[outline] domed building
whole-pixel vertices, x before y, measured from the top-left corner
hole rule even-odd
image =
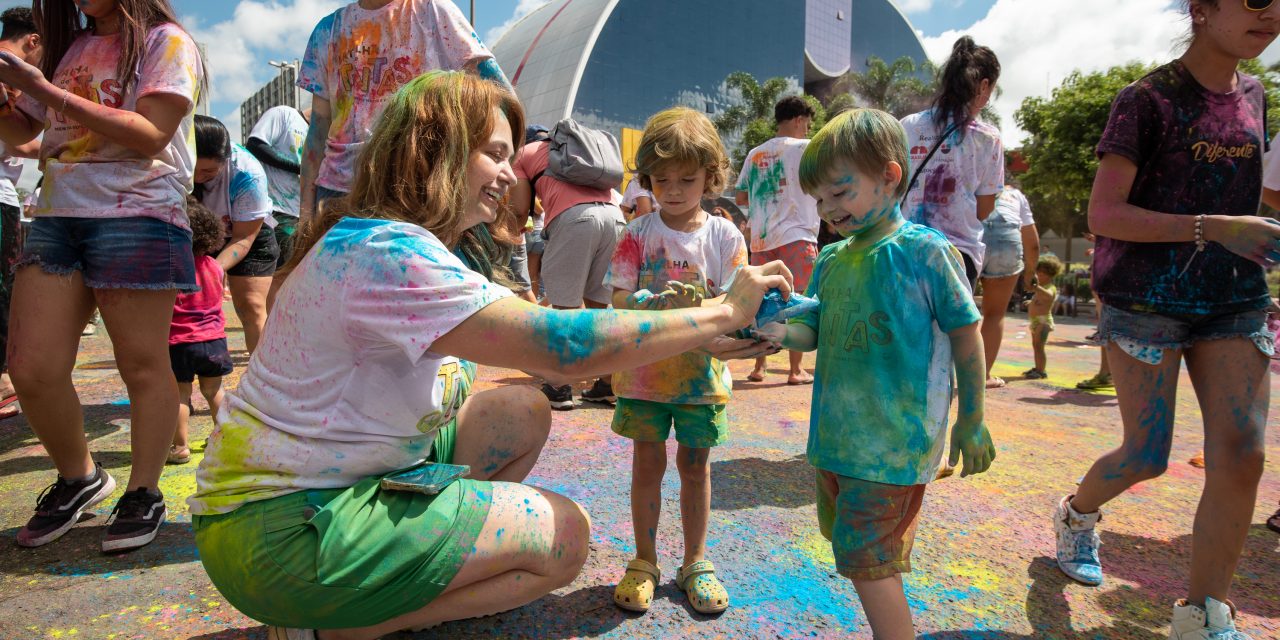
[[[712,117],[732,104],[722,85],[729,73],[742,70],[761,80],[784,76],[810,93],[822,94],[833,79],[850,70],[861,70],[870,55],[889,61],[907,55],[920,62],[927,58],[913,27],[891,0],[553,0],[513,25],[491,48],[526,107],[528,122],[549,126],[567,116],[618,135],[628,166],[644,123],[653,113],[677,104],[699,109]]]

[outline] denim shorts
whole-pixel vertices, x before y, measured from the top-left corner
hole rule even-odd
[[[38,217],[31,223],[17,267],[36,265],[48,274],[67,275],[81,270],[86,287],[96,289],[124,289],[198,291],[190,232],[156,218],[144,217],[109,218]]]
[[[1103,342],[1113,342],[1133,358],[1153,366],[1162,362],[1164,351],[1186,349],[1198,341],[1233,338],[1248,338],[1268,357],[1275,356],[1274,335],[1267,325],[1267,312],[1263,310],[1237,311],[1203,314],[1167,314],[1123,310],[1109,305],[1103,305],[1099,325],[1098,337]]]
[[[1016,228],[987,226],[985,232],[983,240],[986,246],[981,278],[1003,278],[1016,275],[1024,271],[1023,256],[1023,247],[1020,229]]]

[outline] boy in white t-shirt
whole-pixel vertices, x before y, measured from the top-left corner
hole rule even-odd
[[[400,87],[429,70],[466,70],[510,88],[508,81],[459,8],[450,0],[361,0],[341,8],[319,21],[310,37],[296,86],[313,94],[312,112],[302,165],[301,219],[308,219],[319,201],[349,193],[359,152],[388,100]]]
[[[273,231],[280,249],[277,264],[277,270],[285,265],[292,255],[293,239],[298,221],[301,190],[301,158],[309,126],[303,113],[288,105],[280,105],[267,110],[253,127],[245,147],[262,165],[268,181],[268,191],[276,224]],[[280,283],[273,281],[268,303],[269,308]]]
[[[678,444],[677,463],[682,483],[681,515],[685,544],[684,561],[675,580],[696,611],[715,614],[728,608],[728,596],[705,555],[711,489],[709,459],[710,449],[726,440],[728,427],[725,409],[733,383],[726,364],[705,353],[691,352],[613,376],[613,390],[617,397],[612,427],[615,432],[634,441],[631,502],[637,550],[613,596],[618,607],[641,612],[649,610],[661,572],[657,565],[656,532],[660,514],[662,478],[666,467],[666,441],[674,425]],[[638,218],[628,224],[615,250],[605,283],[613,289],[613,305],[619,309],[661,309],[698,306],[703,298],[719,295],[738,268],[747,263],[746,246],[742,235],[728,220],[704,212],[700,200],[723,189],[728,164],[716,129],[704,115],[681,106],[655,114],[647,124],[635,158],[642,186],[652,189],[661,211]],[[657,149],[676,150],[678,157],[660,157]]]
[[[801,156],[808,144],[808,130],[815,111],[799,96],[787,96],[775,104],[776,137],[753,149],[748,153],[737,182],[736,203],[746,209],[750,230],[750,257],[752,265],[761,265],[776,260],[782,260],[793,275],[797,292],[806,287],[818,255],[817,236],[820,224],[815,200],[801,190],[798,177]],[[788,385],[811,384],[814,378],[801,367],[802,351],[790,351]],[[764,381],[766,358],[758,358],[748,380],[757,382]]]

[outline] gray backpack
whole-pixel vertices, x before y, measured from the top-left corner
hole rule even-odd
[[[572,119],[567,118],[557,123],[550,136],[548,166],[545,173],[563,182],[601,189],[613,189],[619,186],[624,176],[619,145],[615,137],[607,132],[583,126]]]

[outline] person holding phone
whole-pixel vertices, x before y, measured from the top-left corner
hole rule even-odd
[[[242,613],[275,627],[272,637],[315,638],[317,630],[345,638],[372,638],[396,631],[492,614],[524,605],[573,580],[586,560],[590,520],[576,502],[553,492],[519,484],[536,463],[551,424],[548,402],[536,388],[515,386],[471,394],[476,363],[516,369],[554,380],[580,379],[637,367],[700,347],[720,358],[753,357],[772,348],[768,343],[722,337],[749,324],[769,287],[791,292],[790,275],[781,263],[741,268],[724,296],[697,308],[664,311],[554,310],[528,303],[482,275],[497,257],[474,250],[470,233],[505,216],[503,198],[517,181],[511,163],[524,129],[524,112],[514,95],[495,84],[461,72],[434,71],[414,79],[392,97],[357,162],[350,198],[335,202],[301,233],[272,318],[237,390],[229,393],[197,475],[197,491],[189,501],[200,557],[215,587]],[[430,492],[384,490],[382,480],[424,461],[471,466],[471,474]]]

